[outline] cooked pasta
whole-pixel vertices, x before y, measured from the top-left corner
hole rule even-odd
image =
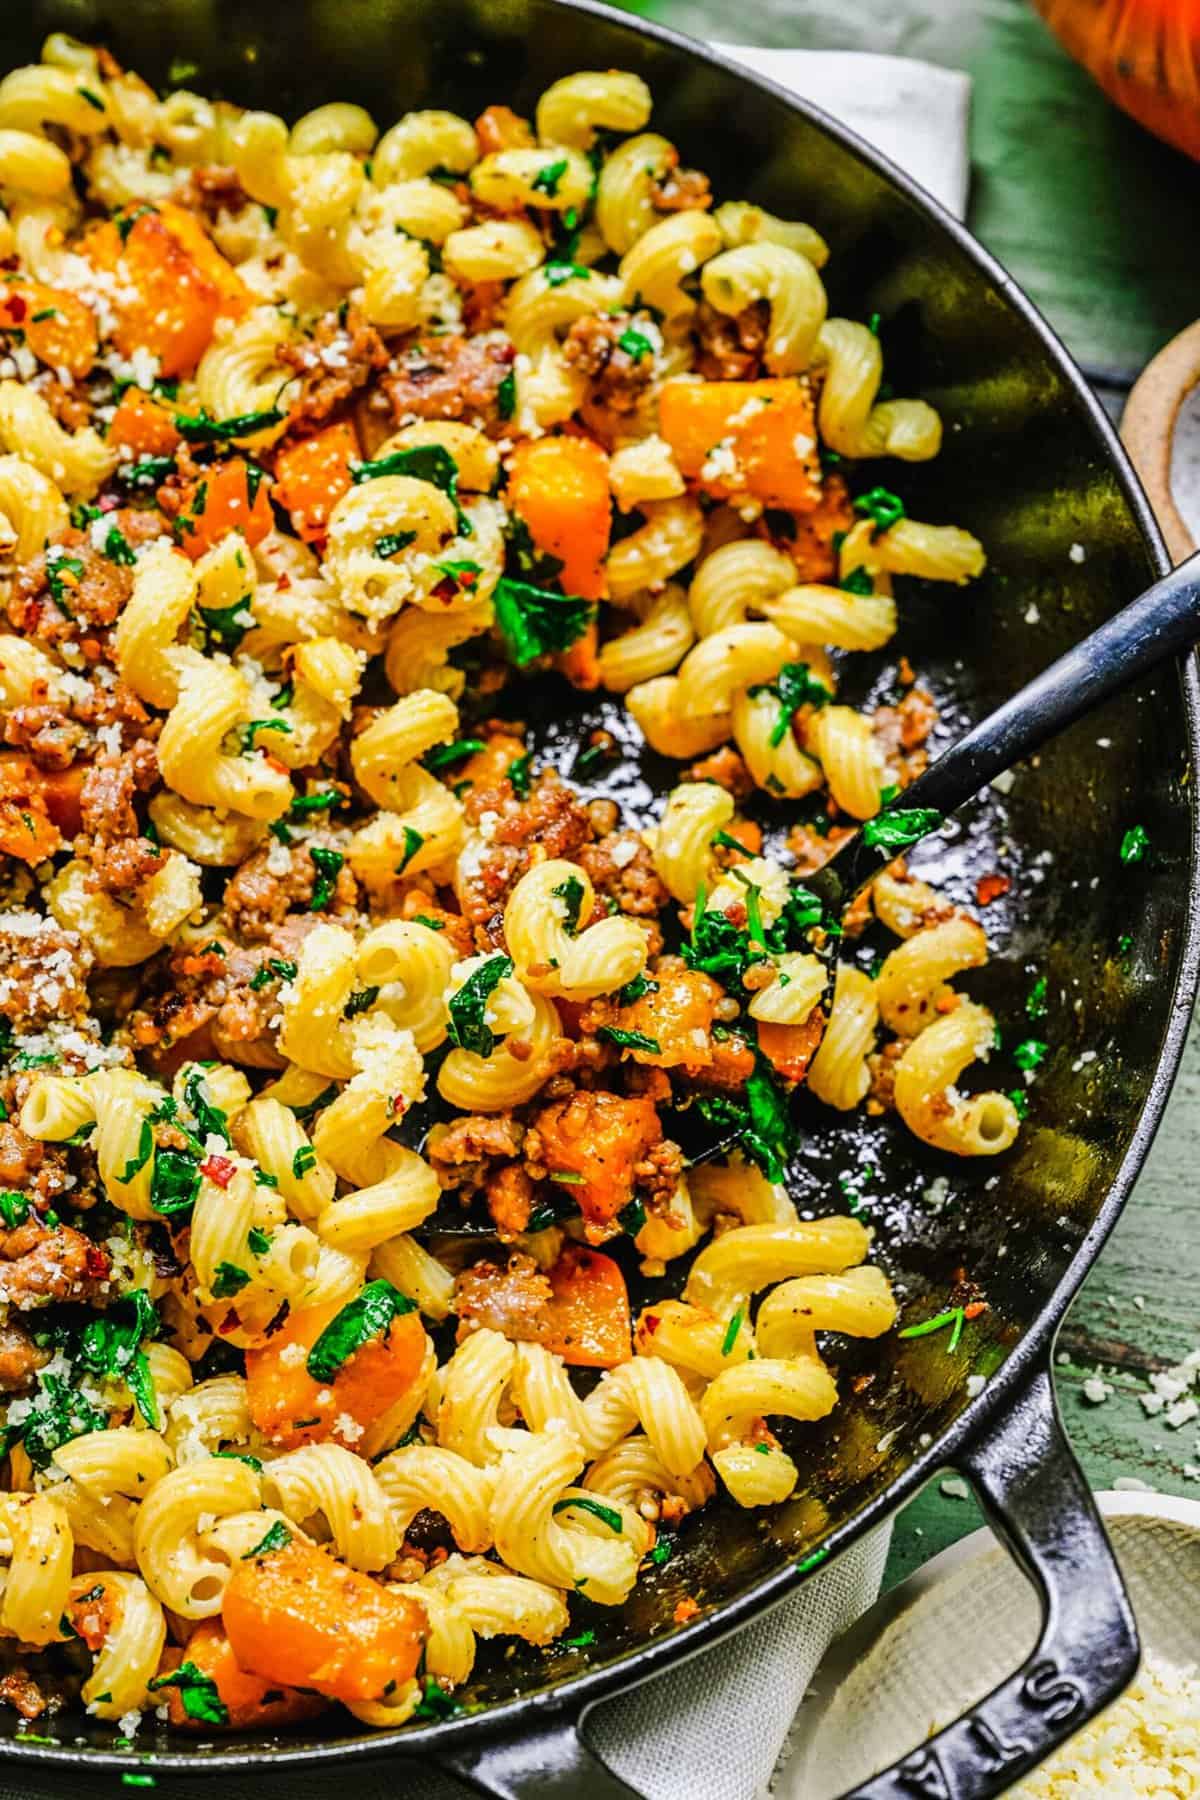
[[[8,615],[0,643],[0,1111],[14,1187],[0,1190],[7,1491],[0,1495],[0,1629],[50,1662],[70,1636],[82,1706],[129,1736],[142,1712],[174,1729],[283,1728],[333,1704],[382,1729],[442,1705],[488,1656],[562,1639],[582,1602],[617,1608],[708,1505],[769,1506],[805,1489],[811,1424],[852,1403],[841,1340],[889,1333],[898,1307],[864,1221],[788,1193],[796,1088],[958,1156],[997,1155],[1015,1139],[1019,1097],[977,1083],[996,1025],[970,988],[989,951],[984,926],[897,862],[838,926],[787,861],[815,869],[849,822],[871,819],[924,767],[935,704],[904,663],[889,703],[861,709],[854,660],[897,635],[909,582],[963,585],[984,572],[984,548],[964,525],[909,517],[901,494],[864,484],[856,460],[935,456],[942,422],[925,400],[889,398],[877,332],[827,313],[822,232],[711,187],[652,126],[653,95],[632,71],[583,70],[553,81],[524,120],[499,99],[475,121],[438,107],[380,119],[338,95],[293,121],[179,89],[161,95],[105,53],[56,33],[39,62],[0,79],[0,561]],[[847,943],[830,996],[822,943],[865,927],[895,940],[870,975]],[[580,747],[560,685],[619,697]],[[693,1160],[671,1134],[678,1118],[726,1136],[722,1155]],[[656,1282],[676,1262],[674,1286],[630,1316],[629,1272]],[[277,1612],[281,1590],[305,1597],[295,1630]],[[522,717],[552,721],[545,761]],[[446,1549],[428,1554],[427,1514],[444,1522]]]

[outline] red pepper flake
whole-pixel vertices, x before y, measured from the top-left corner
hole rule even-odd
[[[1010,891],[1012,885],[1010,877],[996,873],[990,873],[979,878],[976,884],[976,896],[978,904],[982,907],[986,907]]]
[[[85,1273],[88,1278],[98,1280],[107,1278],[110,1273],[110,1260],[107,1252],[97,1245],[89,1243],[85,1255]]]
[[[228,1188],[236,1172],[237,1164],[223,1155],[216,1154],[208,1156],[200,1166],[200,1173],[224,1189]]]
[[[27,311],[27,303],[22,296],[15,294],[9,294],[5,301],[5,307],[12,321],[19,322],[25,318]]]
[[[698,1602],[692,1596],[687,1596],[676,1605],[672,1616],[675,1623],[681,1625],[687,1623],[699,1613],[700,1609]]]
[[[648,1314],[643,1317],[641,1322],[647,1332],[652,1335],[657,1332],[660,1323],[660,1319],[658,1315]]]
[[[108,495],[101,498],[98,502],[98,508],[102,513],[106,513],[118,510],[121,503],[117,496]]]
[[[988,1302],[978,1300],[969,1303],[963,1307],[963,1316],[966,1321],[974,1320],[988,1310]]]
[[[439,582],[432,590],[432,597],[448,604],[456,598],[460,590],[458,584],[453,580],[446,578]]]

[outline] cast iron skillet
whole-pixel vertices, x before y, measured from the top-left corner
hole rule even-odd
[[[978,875],[999,869],[1014,885],[986,914],[994,959],[968,985],[995,1009],[1009,1047],[1032,1030],[1051,1044],[1018,1146],[998,1162],[965,1163],[925,1150],[888,1121],[843,1120],[811,1104],[790,1182],[803,1211],[859,1207],[899,1288],[934,1312],[964,1269],[991,1302],[951,1357],[941,1336],[841,1347],[841,1405],[825,1425],[795,1428],[806,1491],[769,1514],[716,1505],[684,1527],[673,1559],[643,1580],[623,1610],[586,1609],[592,1647],[482,1657],[463,1699],[479,1712],[385,1736],[353,1733],[343,1721],[285,1738],[161,1745],[150,1766],[195,1772],[341,1765],[388,1753],[438,1759],[490,1795],[615,1798],[629,1793],[586,1748],[576,1729],[594,1702],[710,1644],[793,1589],[807,1572],[892,1513],[939,1466],[960,1468],[1044,1599],[1043,1637],[1026,1665],[977,1709],[858,1794],[980,1796],[999,1793],[1122,1689],[1137,1664],[1137,1636],[1103,1531],[1055,1414],[1048,1364],[1058,1323],[1128,1197],[1171,1089],[1196,986],[1200,938],[1192,881],[1196,805],[1188,787],[1200,696],[1192,658],[1082,723],[917,858],[918,868],[970,904]],[[635,68],[655,91],[654,125],[713,176],[717,190],[814,223],[829,239],[831,312],[881,315],[888,377],[897,393],[926,395],[946,420],[946,449],[933,465],[881,465],[915,516],[970,526],[989,548],[988,576],[961,593],[906,584],[897,645],[846,667],[850,698],[877,701],[892,693],[901,649],[936,691],[946,733],[996,704],[1167,568],[1153,519],[1110,427],[1064,349],[996,262],[904,176],[823,114],[675,36],[576,0],[8,0],[0,26],[0,67],[34,59],[45,32],[60,27],[108,43],[122,60],[163,85],[173,57],[197,64],[196,88],[291,116],[331,98],[358,99],[385,125],[410,106],[443,105],[469,116],[496,99],[528,111],[546,83],[575,68]],[[540,752],[569,774],[583,728],[620,714],[554,685],[517,692]],[[91,1719],[64,1719],[62,1747],[8,1741],[8,1754],[82,1772],[147,1766]],[[639,812],[672,776],[623,729],[624,759],[592,786]],[[1135,822],[1149,832],[1150,856],[1125,866],[1117,845]],[[987,1079],[1021,1085],[1006,1052],[996,1053]],[[684,1595],[701,1603],[690,1625],[671,1623]],[[989,1376],[973,1399],[967,1373]]]

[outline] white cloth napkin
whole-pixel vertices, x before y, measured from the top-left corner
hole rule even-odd
[[[588,1738],[616,1774],[650,1800],[758,1800],[765,1792],[813,1672],[830,1643],[875,1600],[883,1576],[891,1524],[872,1532],[784,1602],[740,1633],[668,1673],[596,1708],[588,1723]],[[722,45],[723,53],[824,107],[890,156],[960,217],[965,208],[968,178],[969,77],[921,62],[861,53],[757,49]],[[357,1800],[464,1800],[465,1787],[426,1766],[399,1762],[387,1768],[220,1778],[220,1795],[269,1800],[328,1800],[339,1783],[351,1783]],[[113,1800],[118,1778],[42,1775],[0,1767],[0,1800]],[[214,1800],[215,1783],[161,1775],[157,1790],[175,1800]]]

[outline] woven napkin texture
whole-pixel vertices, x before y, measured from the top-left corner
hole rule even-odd
[[[890,1534],[889,1524],[868,1535],[787,1600],[740,1633],[668,1673],[596,1708],[588,1722],[588,1738],[614,1771],[649,1800],[754,1800],[765,1792],[812,1673],[830,1643],[874,1601],[881,1582]],[[968,176],[967,129],[970,85],[967,76],[908,59],[862,54],[720,46],[725,54],[825,108],[906,168],[926,188],[960,217],[965,207]],[[235,1775],[205,1780],[159,1775],[159,1790],[174,1800],[213,1800],[253,1794],[256,1800],[328,1800],[339,1784],[352,1783],[357,1800],[464,1800],[464,1786],[426,1767],[397,1762],[375,1769]],[[5,1770],[0,1764],[0,1800],[115,1800],[120,1778]]]

